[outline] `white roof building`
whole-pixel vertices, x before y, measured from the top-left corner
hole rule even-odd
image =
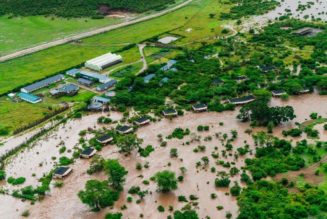
[[[173,36],[169,36],[162,38],[157,41],[160,43],[165,44],[169,44],[177,40],[178,40],[178,38]]]
[[[107,67],[114,65],[122,61],[122,57],[119,55],[111,53],[106,53],[108,54],[105,54],[87,61],[84,66],[93,70],[100,71]]]

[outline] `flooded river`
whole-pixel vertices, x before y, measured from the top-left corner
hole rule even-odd
[[[229,171],[229,169],[215,164],[218,159],[235,163],[235,167],[239,168],[244,166],[244,156],[237,159],[233,156],[235,150],[247,142],[254,151],[254,145],[252,137],[244,132],[249,128],[248,124],[238,122],[235,118],[238,112],[237,110],[232,112],[215,113],[214,112],[197,114],[189,112],[183,116],[171,120],[165,119],[141,128],[137,132],[138,137],[144,139],[143,146],[152,145],[155,149],[148,158],[140,157],[136,152],[127,158],[119,154],[115,145],[110,145],[104,148],[99,154],[106,158],[118,159],[128,172],[124,191],[113,209],[105,209],[97,213],[90,212],[88,207],[80,202],[77,196],[78,191],[83,189],[86,181],[90,179],[107,179],[103,173],[90,176],[85,173],[89,166],[89,161],[79,159],[72,165],[73,173],[64,179],[64,186],[60,188],[53,188],[48,196],[44,200],[33,205],[8,196],[0,196],[0,218],[19,218],[23,210],[29,210],[31,218],[72,219],[83,218],[92,219],[103,218],[106,213],[112,211],[121,211],[125,218],[139,218],[139,214],[143,214],[143,218],[166,218],[171,214],[168,210],[169,206],[173,206],[174,210],[181,209],[186,203],[177,201],[178,197],[182,195],[188,198],[191,194],[197,196],[195,208],[201,218],[208,216],[212,218],[225,218],[226,211],[232,213],[234,219],[237,215],[238,209],[236,199],[227,194],[228,190],[215,188],[214,183],[218,171]],[[7,175],[16,177],[23,176],[27,179],[25,185],[37,185],[37,179],[52,168],[54,164],[51,157],[59,157],[57,144],[63,140],[67,149],[72,148],[78,144],[79,132],[90,127],[100,128],[95,121],[101,115],[93,114],[78,120],[69,121],[66,125],[51,133],[36,143],[34,147],[16,156],[6,168]],[[294,122],[304,122],[313,111],[324,117],[327,117],[327,96],[320,96],[312,94],[292,98],[288,101],[284,102],[279,99],[272,99],[272,105],[293,105],[297,118],[293,121],[275,129],[274,135],[281,137],[281,130],[294,126]],[[178,184],[178,189],[168,194],[159,194],[155,185],[150,179],[156,172],[167,169],[175,172],[177,176],[182,175],[180,167],[185,167],[187,170],[184,176],[184,181]],[[223,145],[221,139],[216,137],[217,132],[220,135],[226,132],[230,138],[232,130],[237,130],[239,136],[233,143],[233,151],[226,157],[222,156]],[[161,147],[157,137],[159,133],[164,137],[170,135],[177,127],[190,129],[192,134],[181,140],[175,139],[166,139],[167,147]],[[132,204],[125,201],[128,196],[127,190],[132,186],[140,186],[143,191],[148,189],[149,193],[140,204],[136,203],[137,197],[133,196]],[[209,164],[207,168],[200,167],[196,168],[196,164],[204,156],[209,157]],[[211,129],[206,132],[197,132],[197,125],[208,125]],[[178,148],[178,158],[170,158],[170,148]],[[199,145],[206,145],[206,151],[197,153],[192,152]],[[149,167],[137,171],[135,167],[137,163],[143,164],[148,163]],[[322,138],[326,139],[326,134],[321,125],[317,126]],[[122,116],[118,113],[111,113],[112,117],[118,120]],[[165,212],[161,213],[156,209],[160,204],[165,208]],[[240,175],[232,176],[230,181],[239,181]],[[219,154],[219,158],[215,159],[210,155],[214,152]],[[217,172],[212,174],[210,167],[215,167]],[[142,181],[149,180],[150,184],[145,186]],[[217,194],[217,199],[210,198],[211,194]],[[223,210],[217,210],[216,206],[223,206]],[[128,209],[120,210],[125,204]],[[213,140],[205,140],[209,135]],[[7,185],[9,189],[14,189]],[[33,172],[36,176],[32,177]]]
[[[280,5],[273,10],[263,15],[255,16],[252,17],[246,21],[243,31],[247,31],[251,28],[256,27],[261,27],[266,25],[269,21],[273,21],[282,16],[291,13],[293,18],[302,19],[306,19],[311,20],[312,18],[319,19],[324,20],[322,21],[327,21],[327,1],[325,0],[281,0]],[[303,10],[299,10],[299,7],[303,8]],[[306,6],[310,4],[310,7]]]

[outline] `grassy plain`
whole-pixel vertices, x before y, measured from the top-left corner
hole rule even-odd
[[[133,25],[82,40],[82,42],[77,44],[72,43],[59,46],[26,56],[8,61],[0,64],[0,95],[5,93],[15,88],[53,74],[58,71],[66,69],[70,67],[81,63],[86,60],[101,54],[120,49],[130,43],[137,43],[147,39],[161,34],[167,32],[177,30],[180,28],[184,29],[185,25],[191,28],[195,25],[205,22],[209,19],[209,14],[215,9],[219,11],[222,7],[220,3],[215,0],[196,0],[185,7],[169,14],[144,22]],[[183,41],[189,40],[190,43],[194,38],[198,38],[208,34],[211,31],[208,29],[209,32],[201,31],[196,31],[191,35],[186,37]],[[194,16],[198,17],[202,21],[198,21]],[[15,81],[15,83],[8,83],[8,81]],[[216,19],[217,25],[219,29],[218,21]],[[194,30],[198,29],[194,26]]]
[[[76,19],[69,19],[54,17],[33,16],[29,17],[19,17],[9,18],[6,16],[2,16],[0,19],[0,55],[4,55],[14,51],[22,49],[38,44],[59,38],[60,38],[76,33],[86,31],[91,29],[113,24],[118,22],[122,20],[115,18],[95,19],[84,18]]]
[[[94,96],[94,93],[86,90],[80,90],[79,94],[73,97],[62,97],[56,99],[48,96],[48,90],[49,89],[45,89],[41,92],[47,93],[47,94],[43,99],[43,101],[37,104],[31,104],[24,101],[18,102],[12,102],[9,98],[5,97],[0,97],[0,111],[1,121],[0,128],[6,128],[11,132],[20,127],[26,126],[33,122],[41,119],[55,109],[59,108],[60,103],[64,102],[68,102],[73,103],[75,108],[81,105],[79,104],[84,104],[84,102]]]

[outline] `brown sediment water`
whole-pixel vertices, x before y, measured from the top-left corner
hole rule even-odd
[[[53,188],[43,201],[35,203],[33,206],[26,202],[22,204],[19,200],[11,200],[15,207],[5,203],[9,198],[5,196],[0,196],[0,203],[4,203],[4,211],[0,211],[0,219],[7,214],[17,219],[23,210],[29,209],[31,218],[103,218],[106,213],[121,211],[125,218],[139,218],[139,214],[143,214],[143,218],[165,218],[172,213],[168,211],[169,206],[173,206],[174,210],[180,209],[187,204],[183,202],[178,202],[178,196],[183,195],[189,200],[190,195],[198,196],[197,204],[195,208],[201,219],[208,215],[212,218],[225,218],[226,212],[231,212],[234,219],[237,215],[238,209],[236,198],[225,194],[229,189],[218,189],[213,185],[217,174],[210,171],[210,167],[215,167],[217,172],[230,170],[214,163],[218,160],[235,162],[235,166],[239,169],[244,165],[244,158],[252,156],[248,154],[235,160],[234,156],[222,157],[221,151],[225,149],[220,140],[216,137],[216,133],[227,133],[231,138],[231,130],[237,130],[238,136],[233,143],[233,151],[247,143],[254,152],[254,145],[252,137],[244,132],[249,128],[248,124],[239,122],[235,119],[239,110],[220,113],[187,113],[183,116],[171,120],[165,119],[140,128],[136,132],[139,138],[143,139],[143,146],[152,145],[155,149],[148,158],[140,157],[136,152],[127,157],[118,153],[115,145],[106,146],[98,153],[107,159],[119,159],[120,163],[128,170],[124,191],[113,209],[108,208],[96,213],[89,211],[88,207],[80,202],[77,193],[84,188],[85,182],[90,179],[107,179],[103,173],[90,176],[85,173],[89,166],[89,161],[79,159],[72,165],[73,173],[64,179],[64,186],[60,188]],[[54,143],[50,145],[45,140],[39,141],[34,147],[16,156],[6,168],[8,175],[23,176],[27,178],[25,185],[36,184],[39,177],[53,167],[52,156],[58,156],[59,148],[51,145],[56,145],[60,138],[65,139],[65,147],[71,148],[78,144],[79,131],[96,125],[96,120],[100,115],[84,116],[80,121],[69,121],[65,126],[51,133],[47,140]],[[278,127],[274,130],[274,135],[282,138],[281,131],[293,127],[295,122],[304,122],[313,111],[324,117],[327,117],[327,96],[310,95],[291,97],[289,101],[285,102],[279,99],[272,99],[272,105],[290,105],[294,107],[297,117],[294,121]],[[178,184],[178,189],[168,194],[158,194],[156,185],[150,179],[156,172],[167,169],[175,172],[177,176],[181,175],[180,167],[185,167],[187,171],[184,176],[184,181]],[[157,137],[159,133],[164,137],[170,135],[177,127],[190,129],[192,134],[181,140],[175,139],[167,140],[167,147],[161,147]],[[149,193],[140,204],[136,204],[137,196],[133,196],[133,203],[126,202],[127,197],[130,196],[127,192],[131,186],[140,186],[143,191],[148,189]],[[209,166],[205,168],[196,168],[196,164],[204,156],[209,157]],[[206,132],[197,132],[197,125],[208,125],[211,129]],[[170,158],[170,148],[178,148],[178,158]],[[143,168],[140,172],[135,168],[137,163],[145,164],[147,161],[150,168]],[[206,151],[197,153],[192,151],[199,145],[206,145]],[[320,124],[316,127],[320,132],[321,139],[326,139],[326,133]],[[211,156],[211,152],[218,152],[220,156],[217,160]],[[160,205],[165,206],[165,212],[161,213],[156,209]],[[231,182],[240,180],[240,175],[231,177]],[[192,141],[195,136],[201,136],[201,141]],[[209,197],[213,193],[217,195],[216,200]],[[211,136],[211,141],[204,141],[206,136]],[[145,186],[142,181],[149,180],[150,184]],[[216,206],[223,206],[224,210],[218,211]],[[121,118],[121,114],[116,113],[116,119]],[[128,209],[120,210],[125,204]],[[31,176],[34,171],[38,177]],[[40,149],[54,147],[44,151]],[[38,166],[43,160],[44,166]],[[221,121],[225,125],[220,125]]]
[[[284,0],[280,2],[280,6],[278,6],[273,10],[272,10],[267,13],[262,15],[254,16],[246,20],[243,25],[243,31],[247,31],[254,27],[260,27],[264,26],[270,22],[268,21],[273,21],[284,15],[288,14],[287,9],[292,14],[291,17],[299,19],[306,19],[310,20],[311,18],[320,19],[323,21],[327,21],[327,14],[325,13],[327,10],[327,1],[323,0],[314,0],[316,1],[308,0]],[[306,7],[306,9],[302,11],[303,10],[297,10],[300,5],[306,5],[309,1],[314,4],[310,7]]]

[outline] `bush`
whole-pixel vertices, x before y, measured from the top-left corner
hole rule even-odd
[[[161,206],[158,206],[157,210],[160,212],[164,212],[165,210],[165,208],[164,207],[160,205]]]
[[[8,183],[14,185],[18,185],[22,184],[27,180],[23,177],[15,178],[11,177],[10,176],[7,180]]]
[[[6,178],[6,174],[4,170],[0,170],[0,180],[4,180]]]
[[[108,213],[107,215],[106,213],[105,219],[121,219],[122,217],[122,213]]]
[[[225,177],[221,178],[220,179],[218,178],[215,179],[215,186],[218,187],[228,187],[230,183],[230,182],[229,178]]]
[[[65,156],[61,157],[59,159],[59,164],[65,166],[70,164],[73,163],[73,160],[68,158]]]

